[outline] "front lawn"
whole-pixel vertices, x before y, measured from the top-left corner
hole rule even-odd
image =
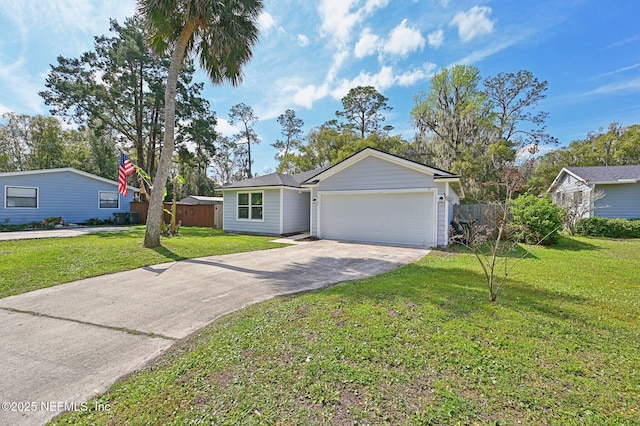
[[[556,248],[533,247],[533,255],[522,262],[496,303],[490,303],[479,268],[470,255],[436,251],[414,264],[370,279],[344,283],[325,290],[271,300],[224,317],[132,377],[118,383],[95,401],[110,406],[110,411],[75,412],[58,419],[55,424],[401,424],[553,424],[630,425],[640,423],[640,240],[615,240],[564,237]]]
[[[67,238],[51,238],[35,240],[0,241],[0,298],[75,280],[166,262],[191,258],[259,250],[285,246],[282,244],[270,243],[273,237],[225,234],[222,230],[210,228],[182,227],[178,237],[162,239],[163,247],[151,250],[143,247],[144,226],[137,226],[132,231],[106,232]]]

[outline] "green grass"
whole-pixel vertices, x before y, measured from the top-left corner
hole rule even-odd
[[[226,234],[221,230],[209,228],[183,227],[178,237],[162,239],[162,247],[155,249],[143,248],[144,226],[138,226],[129,231],[105,232],[69,238],[51,238],[35,240],[0,241],[0,298],[75,280],[171,261],[199,257],[257,250],[279,247],[284,245],[269,242],[273,237]]]
[[[55,424],[174,424],[482,424],[623,425],[640,424],[640,240],[620,241],[566,237],[554,248],[533,247],[531,256],[524,260],[496,303],[490,303],[478,266],[470,255],[436,251],[414,264],[370,279],[344,283],[325,290],[271,300],[224,317],[133,376],[118,383],[91,403],[108,404],[109,411],[74,412],[56,420]]]

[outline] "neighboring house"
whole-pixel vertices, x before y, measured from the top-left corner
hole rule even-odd
[[[608,218],[640,218],[640,165],[627,165],[623,166],[564,167],[560,172],[548,190],[556,204],[578,210],[581,217],[589,217],[598,216]],[[605,195],[600,198],[598,194]]]
[[[264,234],[284,234],[307,231],[318,238],[351,241],[396,244],[429,247],[447,245],[449,238],[449,223],[453,218],[453,207],[463,196],[460,177],[451,173],[408,160],[370,148],[367,148],[331,167],[293,175],[275,173],[227,185],[221,188],[224,194],[224,229],[228,231]]]
[[[53,169],[0,173],[0,186],[3,198],[0,210],[0,224],[21,224],[41,221],[49,217],[63,217],[65,222],[84,223],[90,218],[113,219],[113,213],[125,213],[130,211],[130,203],[137,188],[129,187],[129,193],[126,198],[119,194],[117,182],[88,173],[71,168]]]

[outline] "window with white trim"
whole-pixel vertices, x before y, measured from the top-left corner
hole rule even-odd
[[[99,209],[119,209],[119,196],[118,192],[109,192],[99,191]]]
[[[263,220],[263,192],[244,192],[237,194],[237,219],[242,220]]]
[[[38,209],[38,187],[27,187],[5,186],[5,208],[29,208]]]

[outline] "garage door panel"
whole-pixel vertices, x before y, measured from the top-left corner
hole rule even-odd
[[[322,194],[320,202],[320,237],[328,239],[414,245],[433,245],[435,240],[433,234],[434,222],[434,198],[433,193],[406,193],[363,194]]]

